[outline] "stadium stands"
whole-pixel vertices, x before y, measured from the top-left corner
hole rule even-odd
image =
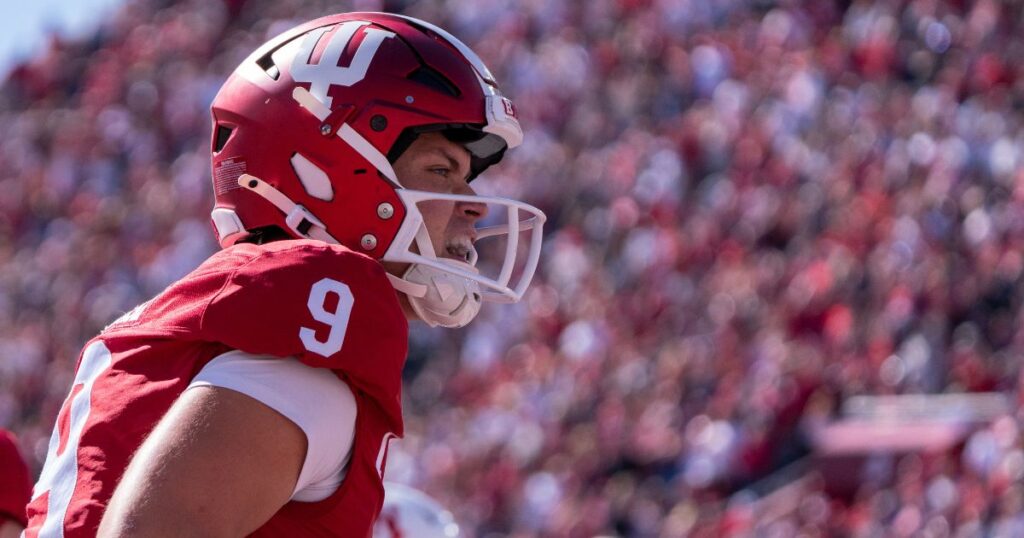
[[[85,42],[55,42],[10,75],[0,94],[0,421],[19,434],[38,468],[79,349],[98,329],[194,267],[216,247],[209,229],[208,106],[225,75],[259,42],[294,22],[344,8],[401,10],[446,27],[480,52],[521,112],[527,142],[475,184],[482,193],[508,194],[538,204],[551,218],[540,275],[524,303],[508,308],[486,308],[478,322],[457,333],[415,329],[406,386],[407,439],[395,444],[387,478],[413,484],[441,501],[471,536],[911,536],[1024,536],[1024,440],[1021,436],[1024,340],[1024,46],[1020,2],[928,0],[771,1],[595,0],[586,2],[237,0],[133,0]],[[837,493],[826,457],[840,438],[878,442],[878,428],[839,423],[854,397],[977,393],[997,393],[1003,406],[968,424],[934,423],[897,451],[859,447],[861,462],[845,468],[850,487]],[[935,436],[938,451],[921,446],[924,435]]]

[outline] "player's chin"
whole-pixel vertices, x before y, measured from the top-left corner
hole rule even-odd
[[[410,263],[387,261],[383,261],[382,264],[386,272],[398,277],[403,277],[411,265]]]

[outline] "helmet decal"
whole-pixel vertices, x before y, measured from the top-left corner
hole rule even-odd
[[[310,83],[310,93],[328,107],[332,105],[332,98],[328,95],[331,85],[351,86],[363,80],[374,57],[383,41],[396,35],[392,32],[372,27],[364,29],[364,36],[349,66],[338,65],[344,51],[356,33],[371,23],[367,21],[347,21],[335,27],[321,27],[307,34],[292,63],[291,70],[292,78],[296,83]],[[313,64],[309,63],[316,47],[323,36],[332,29],[335,29],[318,61]]]

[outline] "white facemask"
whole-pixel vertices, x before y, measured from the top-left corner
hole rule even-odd
[[[519,201],[497,197],[446,194],[400,189],[396,191],[406,206],[405,219],[394,240],[382,259],[386,261],[412,264],[403,277],[390,276],[392,283],[397,290],[407,295],[417,315],[428,324],[449,327],[462,327],[474,318],[483,301],[513,303],[521,299],[534,275],[540,255],[542,230],[545,216],[539,209]],[[436,256],[417,203],[434,200],[486,204],[489,208],[497,206],[506,212],[506,224],[477,229],[477,241],[494,237],[505,237],[504,259],[493,265],[492,274],[482,274],[477,264],[478,256],[475,249],[470,252],[468,260],[464,261]],[[516,280],[512,282],[520,247],[520,232],[529,232],[528,248]]]

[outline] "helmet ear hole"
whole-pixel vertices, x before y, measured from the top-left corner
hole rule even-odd
[[[215,131],[213,152],[218,153],[223,149],[230,137],[233,131],[233,129],[224,125],[217,124]]]

